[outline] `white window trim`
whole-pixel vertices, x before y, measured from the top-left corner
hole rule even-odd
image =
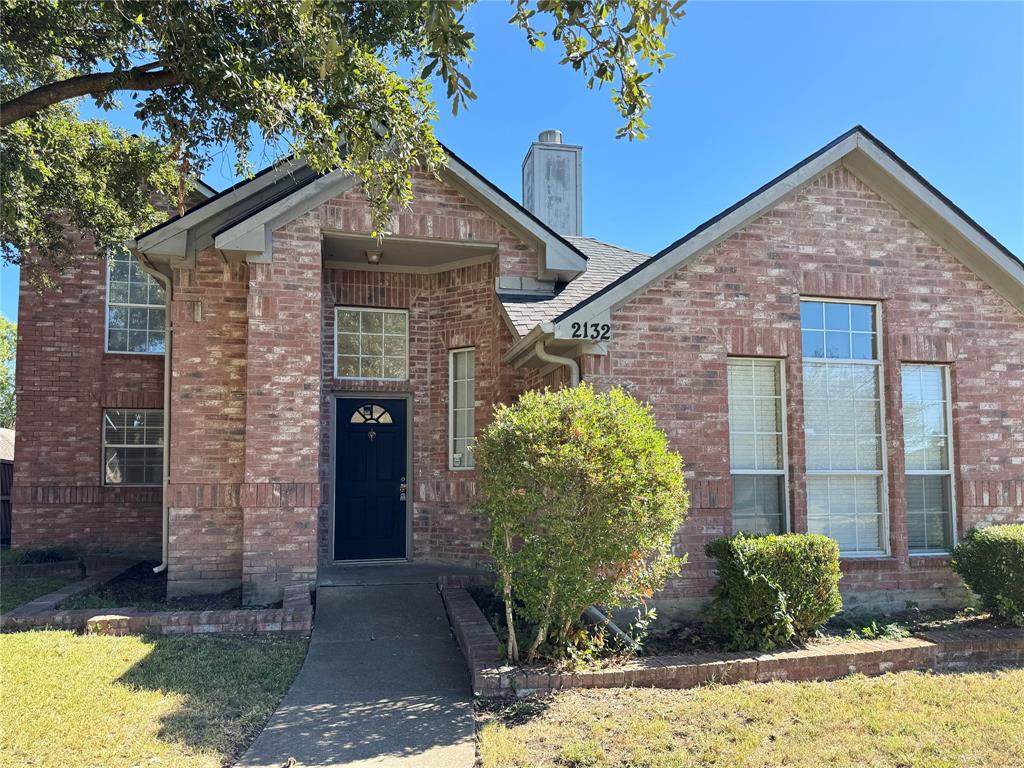
[[[785,368],[785,358],[738,356],[728,356],[727,364],[732,361],[768,361],[774,363],[777,373],[780,396],[782,451],[782,470],[736,470],[732,468],[730,454],[730,475],[745,475],[782,476],[784,487],[784,507],[782,511],[782,533],[789,533],[792,529],[790,510],[790,503],[788,437],[788,423]],[[731,426],[728,434],[731,442]],[[730,523],[732,519],[732,512],[730,508]],[[727,385],[727,401],[728,399],[728,383]]]
[[[145,351],[113,350],[109,349],[110,283],[110,260],[105,258],[104,263],[105,276],[104,307],[104,352],[108,354],[133,355],[164,356],[166,352],[167,326],[168,321],[166,295],[163,307],[165,311],[164,322],[165,326],[163,334],[165,341],[165,350],[160,352]],[[118,307],[137,308],[153,309],[161,306],[152,304],[135,304],[129,303],[118,303]]]
[[[369,306],[335,305],[334,310],[334,323],[332,344],[333,352],[333,378],[342,381],[388,381],[392,382],[409,380],[409,360],[411,331],[409,321],[409,311],[405,309]],[[339,311],[348,311],[367,312],[371,311],[403,314],[406,318],[405,373],[405,377],[366,377],[362,376],[352,377],[339,375],[338,368],[338,315]]]
[[[117,445],[109,445],[106,440],[106,412],[111,411],[124,411],[136,413],[163,413],[163,409],[145,408],[133,408],[103,407],[101,411],[101,435],[100,468],[101,486],[115,488],[159,488],[163,486],[163,469],[161,469],[161,480],[156,483],[108,483],[106,475],[106,448],[132,447],[139,448],[154,448],[159,447],[163,451],[167,451],[167,435],[163,433],[163,443],[159,445],[138,445],[128,446],[123,444]]]
[[[454,394],[455,377],[454,372],[454,359],[456,354],[469,351],[473,351],[473,368],[474,398],[475,400],[476,366],[475,346],[450,349],[448,359],[448,437],[447,441],[448,467],[450,471],[465,471],[474,470],[476,466],[454,466],[454,460],[455,419]],[[475,402],[474,404],[474,433],[475,431]]]
[[[930,367],[942,369],[946,418],[947,470],[909,470],[904,466],[904,476],[941,476],[949,478],[950,500],[950,549],[910,549],[908,536],[908,553],[910,557],[948,557],[957,543],[957,505],[955,476],[951,377],[951,365],[943,363],[908,363],[901,366],[901,386],[902,384],[902,368],[911,367]]]
[[[806,465],[806,432],[804,441],[805,447],[804,477],[838,475],[861,476],[873,475],[881,477],[880,492],[881,498],[882,534],[884,549],[875,551],[853,552],[840,551],[840,559],[868,559],[891,556],[890,524],[889,515],[889,494],[887,474],[886,396],[883,373],[884,345],[881,321],[882,302],[875,300],[828,298],[800,295],[799,301],[845,304],[869,305],[875,308],[874,317],[876,348],[876,360],[803,357],[801,348],[801,388],[803,384],[803,361],[843,364],[872,364],[876,366],[876,372],[879,396],[879,408],[881,451],[881,469],[872,471],[846,470],[809,470]],[[802,321],[800,327],[802,333]]]

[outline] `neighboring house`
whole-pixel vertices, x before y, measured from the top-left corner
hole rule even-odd
[[[286,583],[314,581],[320,565],[349,560],[485,561],[482,520],[470,510],[476,487],[471,442],[495,405],[527,389],[585,379],[600,389],[621,384],[652,404],[659,423],[685,460],[692,510],[677,540],[691,560],[662,596],[691,606],[705,599],[715,579],[703,544],[733,530],[823,532],[841,543],[847,602],[936,601],[959,589],[945,553],[969,527],[1024,519],[1024,265],[870,134],[858,126],[653,257],[582,236],[581,149],[546,131],[524,158],[522,207],[452,153],[440,180],[417,174],[413,207],[394,214],[391,234],[380,244],[372,237],[368,205],[353,180],[340,172],[318,177],[298,161],[286,161],[137,236],[132,257],[86,262],[61,280],[61,293],[21,293],[17,371],[19,472],[15,489],[14,545],[70,543],[166,558],[172,593],[242,587],[249,602],[276,598]]]
[[[15,434],[13,429],[0,428],[0,545],[9,546],[11,542],[11,490],[13,482]]]

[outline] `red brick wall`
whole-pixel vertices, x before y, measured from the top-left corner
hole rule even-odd
[[[314,210],[274,233],[272,263],[251,265],[249,282],[245,446],[245,485],[243,489],[243,589],[246,602],[259,603],[277,600],[286,584],[316,580],[316,524],[320,495],[319,487],[321,255],[319,214]]]
[[[482,547],[485,531],[481,519],[469,510],[476,491],[476,470],[448,470],[448,377],[449,349],[475,346],[476,423],[478,431],[489,417],[492,403],[508,400],[523,389],[523,375],[501,363],[501,354],[513,343],[493,288],[498,274],[537,277],[537,253],[457,190],[422,174],[414,179],[415,202],[412,209],[395,214],[392,227],[395,235],[497,243],[497,256],[490,262],[434,274],[417,274],[335,269],[324,270],[322,331],[321,478],[327,491],[319,515],[319,550],[321,561],[330,559],[330,407],[336,395],[349,392],[410,393],[413,430],[411,489],[413,493],[413,556],[418,559],[480,563],[485,558]],[[338,305],[398,308],[409,310],[409,381],[403,382],[334,379],[334,307]],[[372,226],[363,195],[354,191],[321,206],[321,224],[327,230],[368,233]]]
[[[832,171],[613,313],[614,334],[607,357],[585,358],[583,376],[600,387],[626,383],[638,396],[653,403],[659,421],[685,459],[692,504],[690,516],[680,533],[679,547],[690,554],[690,563],[666,591],[666,597],[697,598],[706,597],[714,576],[702,550],[708,539],[731,532],[726,363],[728,355],[786,357],[791,518],[794,530],[806,530],[802,385],[800,361],[799,302],[801,296],[881,300],[891,557],[844,561],[843,588],[851,602],[868,593],[889,598],[898,609],[919,590],[957,587],[946,560],[908,557],[906,541],[903,440],[899,379],[901,362],[951,363],[957,529],[960,533],[976,525],[1024,519],[1024,318],[988,286],[845,169]]]
[[[493,264],[483,264],[431,275],[421,275],[325,269],[323,295],[323,377],[321,462],[323,483],[329,484],[331,402],[337,394],[353,392],[410,393],[413,436],[411,478],[413,497],[413,556],[418,559],[480,561],[484,531],[479,518],[469,512],[469,506],[476,490],[476,470],[448,470],[448,379],[449,349],[472,346],[475,350],[476,422],[478,429],[489,416],[491,403],[498,401],[498,372],[501,367],[495,301]],[[409,310],[409,380],[401,382],[334,379],[334,309],[336,305],[400,308]],[[325,498],[320,515],[320,558],[329,559],[329,498]]]
[[[394,236],[473,242],[498,243],[499,275],[538,278],[539,256],[535,248],[525,243],[489,214],[467,198],[457,189],[435,179],[428,174],[417,172],[413,178],[413,192],[415,200],[411,208],[396,212],[392,219],[391,229]],[[373,229],[369,207],[360,189],[356,188],[321,207],[321,218],[323,229],[369,234]]]
[[[96,257],[91,239],[80,239],[76,248],[81,257],[67,273],[56,278],[56,287],[38,294],[24,279],[20,287],[16,383],[17,411],[12,543],[14,547],[71,544],[97,551],[117,551],[148,556],[160,556],[161,488],[120,488],[103,486],[101,434],[103,408],[162,408],[163,356],[157,355],[111,354],[104,352],[106,261]]]
[[[227,265],[211,249],[197,255],[195,270],[175,270],[173,299],[170,314],[173,330],[172,359],[169,509],[169,592],[219,591],[239,585],[242,571],[242,515],[241,492],[245,454],[247,315],[249,272],[245,265]]]

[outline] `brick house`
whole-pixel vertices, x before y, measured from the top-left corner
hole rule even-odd
[[[689,608],[701,602],[714,581],[703,543],[733,530],[824,532],[841,542],[847,604],[948,601],[962,589],[948,567],[948,549],[970,527],[1024,519],[1024,265],[868,132],[858,126],[652,257],[582,236],[581,149],[545,131],[523,160],[523,205],[515,202],[452,153],[440,179],[417,175],[412,209],[397,212],[383,244],[372,238],[368,205],[352,179],[340,173],[318,176],[298,161],[285,161],[136,237],[128,253],[109,262],[87,259],[61,279],[61,292],[38,295],[22,286],[17,361],[18,435],[13,532],[15,546],[64,543],[162,558],[172,592],[217,591],[242,584],[246,601],[273,600],[287,583],[315,581],[319,568],[344,560],[401,560],[482,563],[482,525],[470,510],[476,481],[470,440],[496,404],[527,389],[585,379],[599,388],[622,384],[650,403],[685,462],[693,507],[677,541],[691,561],[662,597]]]

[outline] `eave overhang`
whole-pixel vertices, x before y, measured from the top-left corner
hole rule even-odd
[[[889,149],[859,125],[750,195],[698,227],[645,262],[554,319],[553,326],[604,319],[628,301],[644,292],[649,286],[694,260],[709,249],[737,232],[821,175],[839,166],[845,167],[873,189],[922,230],[983,279],[1018,311],[1024,313],[1024,264]]]

